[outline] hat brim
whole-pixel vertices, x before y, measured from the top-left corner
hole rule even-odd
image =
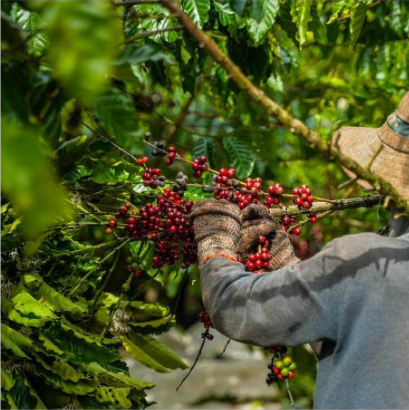
[[[343,127],[335,134],[332,141],[332,145],[341,152],[365,168],[367,168],[377,176],[390,183],[405,200],[409,201],[409,155],[406,149],[409,140],[396,134],[385,124],[380,128]],[[373,188],[369,183],[363,180],[357,180],[364,188],[368,189]],[[399,150],[395,146],[397,141],[404,150]],[[346,170],[347,174],[352,177],[356,176],[350,171]],[[391,145],[386,144],[392,141]]]

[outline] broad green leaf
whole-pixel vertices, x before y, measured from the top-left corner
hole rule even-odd
[[[331,24],[332,23],[337,19],[345,5],[345,1],[343,0],[336,0],[338,1],[333,1],[330,3],[332,8],[332,12],[327,24]]]
[[[236,169],[237,173],[237,177],[241,179],[248,177],[251,173],[253,169],[256,159],[249,146],[242,141],[238,139],[234,138],[223,138],[222,143],[228,154],[232,165]]]
[[[311,20],[310,7],[311,9],[311,2],[302,0],[296,0],[295,5],[292,6],[291,15],[292,13],[293,22],[297,25],[298,31],[298,38],[300,46],[301,47],[306,43],[307,39],[307,32],[308,24]]]
[[[9,327],[4,324],[1,324],[1,334],[6,335],[11,339],[19,346],[23,348],[31,349],[33,342],[30,338],[15,330]]]
[[[172,64],[175,62],[173,56],[167,54],[155,47],[151,45],[146,44],[144,45],[128,45],[123,49],[118,57],[115,61],[114,65],[120,65],[126,63],[133,65],[137,65],[149,61],[163,61],[168,64]]]
[[[5,119],[2,123],[2,148],[3,156],[1,165],[2,175],[2,188],[4,192],[11,200],[22,217],[21,230],[30,238],[34,238],[42,231],[64,218],[69,218],[71,209],[65,198],[65,191],[56,182],[55,174],[45,153],[46,149],[39,139],[39,129],[10,122]]]
[[[144,350],[143,348],[134,343],[129,339],[125,336],[121,336],[122,344],[126,351],[136,360],[144,365],[157,371],[161,373],[166,373],[168,370],[148,354]]]
[[[237,15],[241,16],[248,2],[248,0],[230,0],[230,5]]]
[[[130,97],[115,88],[111,88],[97,99],[95,106],[95,111],[108,131],[111,137],[114,137],[120,145],[127,140],[131,140],[138,137],[138,132],[136,112]]]
[[[43,334],[55,345],[60,349],[71,355],[70,361],[77,364],[82,363],[90,363],[96,361],[103,365],[117,359],[117,355],[103,345],[97,343],[88,337],[77,332],[60,323],[53,323],[43,329]]]
[[[13,386],[14,386],[15,382],[15,381],[8,372],[6,372],[2,367],[1,369],[1,388],[7,390],[5,391],[10,391]]]
[[[315,41],[319,43],[324,45],[328,43],[327,34],[327,28],[325,24],[323,23],[319,17],[316,4],[312,4],[311,11],[311,16],[312,20],[310,22],[308,26],[310,30],[314,33],[314,37]]]
[[[366,13],[368,9],[369,5],[366,1],[356,1],[353,5],[350,14],[350,43],[351,47],[354,47],[358,39],[365,21],[366,17]]]
[[[88,364],[80,364],[84,369],[92,374],[96,375],[102,381],[106,380],[108,385],[112,383],[112,379],[114,379],[121,383],[129,386],[134,387],[139,390],[146,388],[152,388],[153,384],[135,379],[132,378],[126,375],[121,373],[117,373],[107,370],[102,367],[96,362]]]
[[[11,351],[17,356],[21,358],[28,358],[28,356],[22,351],[18,345],[14,343],[14,341],[10,339],[8,335],[4,334],[2,334],[1,341],[2,346],[6,349],[10,350]]]
[[[171,369],[176,369],[178,368],[185,369],[188,367],[185,363],[174,351],[164,344],[150,335],[146,335],[138,334],[135,332],[131,331],[127,334],[130,340],[139,349],[143,351],[154,360],[161,365],[166,368]]]
[[[53,371],[49,370],[41,364],[40,360],[37,360],[34,365],[34,372],[44,380],[48,384],[50,384],[60,390],[67,394],[84,395],[93,392],[96,388],[97,384],[95,382],[87,381],[82,381],[75,383],[68,381],[64,380],[60,377]]]
[[[16,404],[19,409],[45,409],[46,407],[36,392],[32,387],[28,381],[26,377],[20,375],[16,377],[16,381],[13,387],[10,392]]]
[[[156,328],[165,325],[173,320],[173,315],[169,315],[160,319],[153,320],[141,322],[129,322],[128,324],[134,327],[141,328],[149,327]]]
[[[231,7],[228,1],[224,0],[216,0],[214,3],[215,10],[218,12],[218,18],[220,22],[223,26],[228,26],[236,23],[236,14]]]
[[[73,367],[66,362],[65,360],[58,357],[56,358],[52,358],[52,363],[48,363],[39,356],[40,355],[35,354],[36,361],[42,365],[46,369],[54,373],[64,381],[70,381],[76,383],[82,378],[85,377],[80,373]]]
[[[41,56],[44,52],[48,44],[48,42],[43,33],[44,27],[44,23],[41,18],[37,12],[20,8],[16,5],[14,10],[13,17],[18,24],[26,31],[29,33],[29,39],[28,43],[30,52],[35,56]]]
[[[58,318],[52,311],[37,300],[26,290],[22,286],[19,292],[14,295],[11,300],[13,304],[15,309],[20,313],[29,317],[37,318],[38,319],[42,318],[53,319]]]
[[[56,312],[68,312],[72,315],[77,316],[82,316],[87,313],[87,309],[77,303],[75,303],[51,287],[41,280],[38,280],[39,284],[39,287],[36,291],[36,293],[39,298],[39,302],[50,309]],[[32,275],[25,275],[24,277],[26,281],[26,277]]]
[[[199,28],[203,28],[204,24],[208,21],[209,15],[208,15],[210,8],[210,1],[206,0],[197,0],[193,1],[189,0],[185,0],[182,4],[183,9],[189,16],[193,21]]]
[[[147,31],[152,32],[164,30],[168,30],[167,31],[150,36],[150,39],[161,44],[165,41],[168,43],[173,43],[183,36],[179,31],[172,31],[172,28],[181,26],[175,18],[162,18],[158,19],[154,18],[141,19],[140,26],[134,25],[135,31],[139,32],[141,28]],[[155,15],[163,15],[167,16],[171,13],[164,7],[157,4],[142,5],[144,4],[134,7],[137,12]],[[131,36],[136,34],[132,31]]]
[[[39,335],[39,339],[42,343],[43,347],[48,351],[52,352],[58,355],[62,355],[65,353],[64,350],[59,349],[58,347],[47,338],[40,332]]]
[[[20,313],[15,309],[12,303],[4,298],[2,298],[1,303],[1,309],[3,314],[9,319],[19,324],[26,326],[43,327],[45,323],[52,319],[48,317],[44,317],[38,318],[33,314],[27,315]]]
[[[253,40],[256,46],[260,44],[264,40],[267,33],[272,28],[279,9],[279,4],[278,0],[260,0],[256,3],[262,10],[262,14],[261,12],[257,19],[253,18],[250,18],[247,23],[247,28],[250,36]]]
[[[95,391],[95,397],[99,402],[109,406],[109,408],[113,408],[124,409],[131,408],[132,404],[131,400],[128,398],[133,388],[127,387],[113,387],[99,386]]]
[[[71,94],[83,101],[90,102],[103,88],[109,76],[111,69],[111,64],[118,50],[118,44],[121,40],[120,19],[112,18],[111,4],[105,1],[101,2],[67,1],[49,2],[41,9],[40,13],[45,23],[46,31],[50,43],[48,49],[48,56],[53,75],[63,83]]]

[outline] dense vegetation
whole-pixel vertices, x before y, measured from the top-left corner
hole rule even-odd
[[[343,198],[364,194],[357,185],[340,186],[346,179],[340,166],[314,149],[254,103],[213,58],[197,43],[162,3],[151,1],[9,1],[1,3],[2,15],[2,391],[2,408],[145,408],[146,390],[153,385],[130,377],[120,353],[120,346],[142,364],[161,372],[187,366],[178,356],[154,337],[178,323],[185,326],[193,322],[201,308],[197,265],[182,269],[180,261],[157,269],[152,267],[153,240],[128,241],[122,231],[104,232],[108,222],[123,203],[130,203],[135,210],[156,199],[157,190],[141,184],[144,168],[133,159],[148,156],[150,167],[160,167],[170,182],[182,170],[196,186],[189,186],[185,201],[213,196],[203,192],[186,162],[177,161],[167,168],[163,158],[152,156],[152,147],[145,143],[145,135],[173,146],[188,160],[205,155],[211,168],[236,167],[238,179],[259,176],[268,184],[279,182],[287,189],[307,183],[318,197]],[[242,70],[251,81],[295,117],[301,119],[327,141],[341,125],[380,126],[399,101],[409,82],[409,3],[401,1],[258,1],[186,0],[179,3],[186,13]],[[334,237],[364,230],[376,231],[387,223],[388,215],[382,208],[348,210],[325,219],[293,240],[300,254],[307,258]],[[311,405],[315,360],[303,350],[293,354],[305,366],[293,383],[294,394],[304,405]],[[213,176],[205,171],[202,182],[209,184]]]

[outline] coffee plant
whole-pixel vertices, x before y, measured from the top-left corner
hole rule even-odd
[[[199,320],[203,325],[202,341],[197,341],[198,358],[205,344],[213,339],[211,320],[200,302],[200,285],[193,228],[188,215],[196,201],[206,198],[231,201],[243,209],[253,203],[264,205],[289,234],[300,259],[311,257],[327,242],[336,236],[367,230],[377,231],[388,222],[388,214],[381,206],[384,198],[375,192],[366,192],[345,177],[339,165],[345,165],[329,147],[330,136],[342,125],[380,126],[397,104],[408,85],[408,59],[409,5],[405,2],[381,1],[232,1],[212,0],[171,2],[163,0],[51,1],[2,1],[2,274],[1,278],[2,314],[2,407],[25,409],[62,408],[145,408],[151,403],[147,396],[153,384],[130,376],[125,359],[130,357],[158,373],[188,368],[188,364],[157,337],[177,324],[185,327]],[[286,392],[290,379],[296,406],[311,406],[316,359],[302,347],[271,346],[263,350],[270,363],[266,382],[278,386],[275,398],[288,407]],[[270,238],[260,237],[259,248],[241,261],[249,272],[264,274],[273,256],[268,250]],[[409,206],[394,198],[404,210]],[[266,377],[260,368],[260,382]]]

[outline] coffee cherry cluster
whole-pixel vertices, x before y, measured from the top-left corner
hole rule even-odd
[[[173,187],[173,191],[178,193],[179,196],[182,197],[184,196],[185,191],[187,191],[187,182],[188,178],[187,175],[183,174],[183,172],[178,172],[175,183]]]
[[[203,323],[205,329],[207,330],[214,327],[209,316],[207,309],[204,309],[199,313],[198,318],[199,322]],[[214,336],[211,334],[207,332],[206,332],[202,334],[202,338],[205,337],[209,340],[213,340]]]
[[[155,252],[152,261],[153,268],[160,268],[166,265],[174,265],[181,255],[182,257],[182,268],[185,268],[197,262],[197,246],[194,240],[194,236],[193,227],[187,217],[194,203],[190,200],[186,201],[182,199],[178,193],[166,188],[163,193],[156,196],[156,205],[152,203],[147,203],[138,210],[131,211],[131,204],[123,205],[119,207],[114,219],[109,220],[106,230],[106,234],[112,234],[114,229],[117,225],[117,219],[122,219],[125,224],[125,229],[128,233],[129,238],[142,241],[153,241],[155,246]],[[182,244],[182,252],[180,250]]]
[[[199,158],[194,159],[192,164],[192,168],[194,171],[194,172],[193,176],[196,178],[200,178],[204,172],[208,170],[208,165],[206,164],[207,160],[206,156],[202,156]]]
[[[279,380],[286,379],[292,379],[295,375],[296,365],[290,356],[284,357],[281,361],[275,354],[267,368],[271,371],[267,374],[266,384],[270,385]]]
[[[157,188],[158,186],[163,187],[165,186],[165,177],[161,175],[161,170],[158,168],[149,168],[142,174],[143,184],[146,187]]]
[[[269,251],[268,247],[270,243],[265,236],[260,236],[259,241],[259,247],[258,252],[248,255],[247,260],[245,264],[246,269],[256,274],[263,272],[269,268],[269,261],[273,258]]]
[[[146,156],[140,158],[136,158],[135,162],[137,163],[135,164],[141,165],[146,164],[149,160],[150,159]]]
[[[234,189],[241,185],[239,182],[233,179],[236,174],[236,170],[233,168],[228,169],[224,168],[221,168],[216,175],[213,176],[214,194],[215,198],[219,200],[224,199],[234,203]]]
[[[241,210],[253,203],[259,204],[261,200],[260,192],[262,187],[262,178],[247,178],[245,181],[245,185],[240,188],[239,190],[234,193],[233,200],[232,202],[237,203]]]
[[[166,156],[167,154],[166,150],[165,149],[165,144],[161,141],[154,141],[153,145],[156,147],[152,150],[152,155],[155,156]],[[148,134],[147,132],[145,135],[145,141],[146,139],[146,134]]]
[[[133,255],[135,256],[129,256],[126,258],[126,262],[127,262],[126,268],[128,272],[133,272],[135,277],[137,277],[141,276],[142,272],[139,268],[138,259],[137,255]]]
[[[174,146],[169,146],[167,150],[168,153],[167,158],[165,162],[168,166],[172,165],[177,156],[176,149]]]
[[[297,205],[299,209],[310,209],[314,200],[314,196],[312,196],[311,191],[311,189],[306,185],[302,185],[298,188],[294,188],[292,192],[292,193],[297,196],[293,199],[293,203]]]
[[[281,184],[277,183],[276,184],[269,186],[267,191],[268,195],[265,199],[264,205],[265,204],[267,208],[271,208],[273,205],[279,205],[281,202],[281,197],[284,193],[284,189]]]

